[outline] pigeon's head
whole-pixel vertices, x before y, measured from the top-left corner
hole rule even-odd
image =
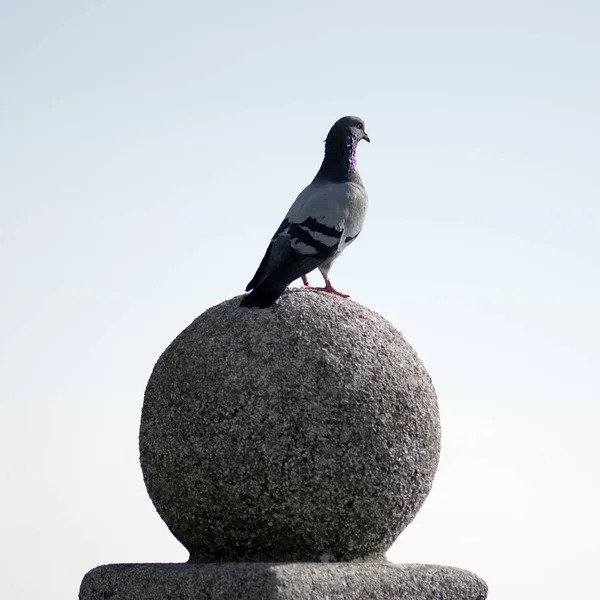
[[[326,142],[335,140],[352,139],[357,143],[361,140],[365,140],[370,143],[370,139],[365,130],[365,125],[363,120],[355,116],[345,116],[340,119],[333,125],[328,134]]]

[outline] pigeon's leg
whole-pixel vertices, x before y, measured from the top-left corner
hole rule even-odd
[[[301,277],[303,285],[301,289],[303,289],[313,291],[320,288],[316,288],[310,285],[306,275],[302,275]]]

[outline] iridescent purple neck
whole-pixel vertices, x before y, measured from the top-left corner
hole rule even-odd
[[[359,178],[358,174],[356,154],[357,139],[351,135],[345,138],[328,137],[325,144],[325,155],[320,169],[315,179],[325,179],[335,181],[349,181]]]
[[[357,141],[354,137],[350,136],[347,140],[346,147],[347,145],[347,156],[348,170],[352,171],[356,170],[356,155]]]

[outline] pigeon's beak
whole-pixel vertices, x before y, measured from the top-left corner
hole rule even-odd
[[[363,132],[363,134],[362,139],[370,143],[370,139],[366,132]]]

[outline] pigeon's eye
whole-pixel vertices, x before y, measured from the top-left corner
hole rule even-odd
[[[362,123],[359,123],[355,126],[359,129],[362,129],[363,127]]]

